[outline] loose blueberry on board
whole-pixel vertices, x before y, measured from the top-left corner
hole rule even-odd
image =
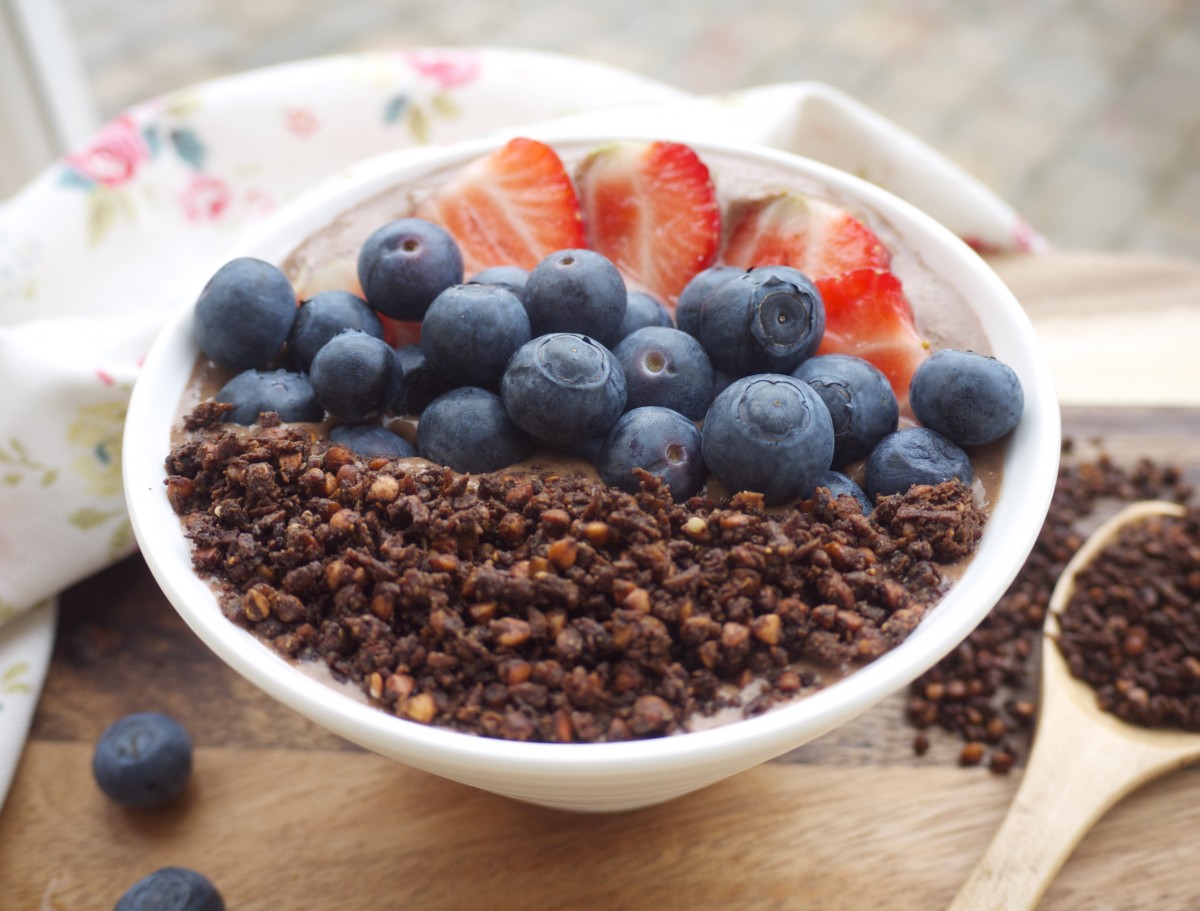
[[[860,506],[864,515],[869,514],[873,507],[862,488],[850,478],[841,472],[831,469],[820,476],[814,487],[825,487],[834,497],[851,496]]]
[[[361,298],[349,292],[338,290],[326,290],[318,293],[301,303],[287,340],[288,362],[298,370],[307,371],[316,352],[334,336],[348,329],[360,330],[379,338],[384,338],[384,329],[378,314]]]
[[[983,445],[1001,439],[1016,427],[1022,416],[1024,404],[1023,388],[1014,370],[1005,362],[975,352],[955,349],[941,349],[925,360],[915,371],[909,391],[910,406],[922,425],[937,431],[961,446]]]
[[[531,338],[530,321],[520,299],[506,288],[496,285],[466,283],[446,288],[431,304],[423,320],[420,344],[426,363],[444,382],[459,385],[495,388],[512,354]]]
[[[180,867],[165,867],[154,871],[136,883],[122,895],[115,906],[114,911],[225,911],[225,904],[222,897],[210,880],[192,869]]]
[[[711,473],[732,491],[757,491],[770,506],[809,495],[820,477],[829,469],[834,449],[834,431],[827,407],[810,386],[792,377],[778,374],[762,374],[737,379],[715,398],[702,424],[702,453]]]
[[[530,272],[525,291],[525,304],[534,336],[565,332],[588,335],[607,345],[616,337],[626,309],[627,291],[624,281],[613,263],[600,254],[588,249],[568,249],[553,252],[536,265]]]
[[[703,305],[715,290],[730,280],[745,273],[745,268],[728,265],[717,265],[705,269],[699,272],[685,285],[676,303],[675,318],[677,328],[699,339],[700,335],[700,317]]]
[[[199,347],[206,356],[222,366],[238,369],[264,366],[277,354],[288,337],[297,313],[295,292],[286,276],[274,265],[254,258],[242,257],[226,262],[209,280],[198,297],[194,311],[194,336]]]
[[[134,808],[150,808],[166,805],[181,793],[191,773],[193,758],[192,740],[186,729],[173,718],[157,712],[140,712],[127,715],[108,726],[100,735],[93,754],[92,769],[97,784],[106,795],[121,805]]]
[[[959,446],[937,432],[924,427],[906,427],[883,438],[867,459],[865,474],[865,491],[870,501],[875,502],[879,496],[905,493],[914,484],[934,485],[956,478],[969,485],[973,482],[974,472],[968,456]]]
[[[702,419],[713,398],[714,376],[711,362],[702,345],[690,335],[674,328],[653,326],[638,330],[621,341],[612,351],[625,375],[627,394],[626,409],[646,405],[662,406],[673,410],[694,421]]]
[[[456,383],[448,383],[439,377],[429,367],[420,343],[400,346],[395,349],[395,355],[403,370],[403,376],[397,396],[390,410],[397,415],[419,415],[434,398],[453,387]]]
[[[655,406],[635,407],[622,415],[607,435],[598,456],[597,469],[605,483],[631,493],[637,493],[641,484],[633,473],[634,468],[641,468],[662,479],[669,487],[676,502],[682,502],[695,495],[704,482],[707,472],[701,452],[701,434],[694,422],[672,409]]]
[[[701,311],[700,338],[715,366],[739,377],[758,373],[788,373],[817,351],[823,336],[825,324],[824,306],[817,287],[802,273],[785,266],[766,266],[750,271],[723,284],[707,298]]]
[[[324,419],[324,409],[317,399],[308,375],[286,370],[267,371],[250,369],[236,374],[214,396],[215,401],[235,406],[222,417],[225,422],[249,426],[256,423],[262,412],[277,412],[281,420],[288,422],[315,422]]]
[[[356,454],[368,458],[409,458],[417,455],[417,449],[407,440],[388,428],[378,424],[343,424],[335,427],[330,431],[330,438],[333,443],[346,447]]]
[[[351,330],[337,335],[318,351],[312,362],[310,378],[317,399],[328,413],[344,423],[364,423],[380,416],[392,406],[399,392],[403,377],[402,368],[394,350],[387,342],[362,332]]]
[[[470,277],[469,283],[489,285],[495,285],[508,289],[523,301],[529,271],[514,265],[500,265],[487,268]]]
[[[463,281],[464,269],[462,253],[451,234],[438,225],[420,218],[402,218],[376,229],[362,245],[357,260],[357,274],[367,302],[377,311],[398,320],[415,321],[422,319],[429,305],[442,290]]]
[[[618,342],[639,329],[653,326],[658,327],[675,327],[670,311],[658,300],[646,292],[631,290],[627,295],[625,314],[616,335]]]
[[[866,457],[882,437],[898,429],[899,406],[887,377],[882,372],[867,361],[851,355],[830,354],[809,358],[792,371],[792,375],[813,387],[829,409],[835,433],[835,449],[832,465],[839,467]]]
[[[535,338],[521,347],[513,356],[501,380],[501,394],[509,414],[516,424],[536,438],[553,446],[570,446],[607,433],[625,409],[626,389],[624,374],[619,363],[608,349],[590,337],[569,333],[557,333]]]
[[[498,470],[526,459],[532,450],[532,440],[510,418],[500,397],[490,391],[476,387],[459,387],[439,396],[425,409],[418,424],[417,449],[421,457],[463,473],[480,473]]]

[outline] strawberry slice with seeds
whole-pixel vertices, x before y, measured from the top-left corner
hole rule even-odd
[[[888,269],[891,255],[873,231],[843,208],[823,200],[794,193],[786,192],[734,204],[729,214],[730,230],[723,254],[725,263],[746,268],[772,264],[787,265],[799,270],[815,281],[860,268]]]
[[[679,143],[658,141],[654,142],[616,142],[593,151],[578,168],[577,179],[589,247],[611,259],[632,287],[645,291],[671,307],[687,282],[697,273],[713,263],[720,244],[721,214],[709,169],[689,146]]]
[[[463,254],[465,272],[469,277],[482,269],[502,265],[513,265],[530,269],[555,250],[583,247],[584,241],[579,201],[569,175],[557,153],[549,146],[533,139],[517,137],[495,151],[473,161],[419,206],[417,214],[446,228],[459,244]]]
[[[917,331],[912,309],[904,293],[900,280],[890,271],[866,268],[849,271],[839,276],[815,281],[825,304],[826,329],[818,354],[841,353],[858,356],[872,363],[886,375],[902,407],[906,403],[912,374],[929,353],[928,345]]]

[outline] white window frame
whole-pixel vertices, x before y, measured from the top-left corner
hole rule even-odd
[[[0,199],[6,198],[62,153],[83,143],[96,127],[99,118],[83,66],[58,0],[0,0]]]

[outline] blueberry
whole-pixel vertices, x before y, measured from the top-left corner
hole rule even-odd
[[[566,333],[557,333],[535,338],[521,347],[513,356],[501,380],[501,394],[509,414],[515,423],[536,438],[553,446],[570,446],[607,433],[625,409],[626,389],[624,373],[612,353],[598,342],[585,336]]]
[[[96,782],[106,795],[121,805],[137,808],[149,808],[165,805],[181,793],[191,773],[193,756],[192,740],[186,729],[171,717],[155,712],[140,712],[124,716],[106,728],[100,736],[93,755],[92,768]]]
[[[568,456],[583,460],[594,466],[598,463],[601,450],[607,435],[600,435],[578,443],[560,446],[561,451]]]
[[[831,469],[820,476],[813,488],[824,487],[835,497],[846,496],[852,497],[861,507],[863,514],[869,514],[872,510],[872,505],[862,488],[850,478],[842,473]]]
[[[448,383],[437,376],[428,366],[420,344],[413,344],[395,348],[395,355],[403,370],[403,376],[397,396],[391,409],[396,415],[419,415],[432,400],[456,384]]]
[[[333,338],[318,351],[312,362],[310,377],[315,395],[323,407],[334,417],[346,423],[364,423],[385,413],[393,404],[399,392],[403,376],[401,365],[390,345],[385,341],[356,330],[348,330]]]
[[[213,884],[205,876],[191,869],[180,867],[165,867],[154,871],[136,883],[122,895],[115,906],[114,911],[225,911],[225,903]]]
[[[194,333],[197,344],[207,357],[224,366],[241,369],[265,365],[279,352],[292,327],[297,311],[295,293],[288,279],[276,266],[258,259],[244,257],[228,261],[210,278],[196,301],[194,315]]]
[[[639,329],[649,327],[675,327],[669,310],[654,297],[647,293],[639,291],[629,291],[627,295],[625,314],[615,336],[618,341],[623,339]]]
[[[381,313],[399,320],[416,321],[421,319],[433,299],[446,288],[463,281],[464,269],[461,251],[453,237],[443,227],[419,218],[402,218],[378,228],[364,242],[357,259],[358,277],[368,303]]]
[[[288,422],[315,422],[324,419],[324,410],[315,395],[309,377],[304,374],[285,370],[265,371],[250,369],[234,375],[215,395],[215,401],[235,405],[223,416],[223,421],[244,425],[254,425],[262,412],[277,412],[281,420]]]
[[[489,391],[476,387],[459,387],[441,395],[425,409],[418,424],[417,449],[421,457],[463,473],[480,473],[494,471],[522,461],[532,452],[532,441],[510,418],[500,397]]]
[[[633,472],[634,468],[641,468],[662,479],[669,487],[675,500],[681,502],[695,495],[704,482],[707,474],[701,451],[701,434],[694,423],[683,415],[668,408],[644,405],[626,412],[608,433],[598,456],[597,467],[604,482],[631,493],[638,492],[640,484]]]
[[[500,286],[512,292],[524,302],[525,289],[528,278],[528,270],[514,265],[501,265],[483,269],[469,279],[470,283]]]
[[[675,319],[677,328],[697,338],[700,338],[700,315],[704,303],[715,290],[730,280],[745,273],[745,269],[727,265],[710,266],[696,274],[685,286],[676,301]]]
[[[347,329],[361,330],[378,338],[384,338],[383,325],[378,315],[362,298],[348,292],[337,290],[318,292],[299,306],[287,341],[289,362],[299,370],[307,371],[316,352],[334,336]]]
[[[830,412],[835,434],[834,467],[840,467],[866,457],[883,437],[897,429],[899,416],[899,406],[889,381],[881,371],[868,361],[855,356],[843,354],[830,354],[809,358],[792,371],[793,376],[808,383],[824,401]]]
[[[621,341],[612,351],[625,375],[627,393],[626,409],[645,405],[657,405],[672,409],[693,420],[701,420],[713,398],[714,376],[710,360],[702,345],[693,337],[677,329],[655,326],[638,330]]]
[[[819,290],[803,273],[786,266],[765,266],[744,273],[724,283],[706,299],[700,314],[700,337],[715,366],[739,377],[759,373],[788,373],[817,351],[824,334],[825,322],[824,306]]]
[[[534,336],[565,332],[587,335],[609,345],[616,337],[627,306],[627,292],[623,279],[614,265],[603,255],[587,249],[567,249],[551,253],[532,269],[526,285],[525,302]]]
[[[883,438],[867,459],[864,488],[871,502],[875,502],[879,496],[905,493],[914,484],[934,485],[956,478],[969,485],[973,481],[974,473],[968,456],[960,447],[937,432],[924,427],[907,427],[899,430]]]
[[[835,443],[831,418],[820,397],[806,384],[787,375],[763,374],[737,379],[715,398],[704,419],[702,431],[702,453],[709,470],[732,491],[759,491],[767,504],[779,504],[810,494],[819,478],[829,468]]]
[[[423,320],[420,344],[427,364],[443,381],[453,380],[456,385],[495,388],[513,352],[531,339],[529,318],[519,298],[509,290],[498,285],[462,284],[445,289],[431,304]]]
[[[1001,439],[1016,427],[1023,413],[1024,399],[1022,386],[1014,370],[1000,360],[971,351],[944,349],[936,352],[920,364],[910,382],[909,399],[913,412],[922,425],[937,431],[961,446],[981,445]]]
[[[344,424],[334,427],[330,432],[331,441],[350,450],[359,455],[368,458],[382,457],[389,458],[407,458],[417,456],[416,448],[407,440],[388,428],[377,424]]]

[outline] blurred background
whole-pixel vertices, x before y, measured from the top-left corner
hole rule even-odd
[[[1200,0],[911,0],[557,0],[446,0],[58,0],[65,36],[60,73],[77,75],[95,118],[106,119],[136,101],[192,83],[296,58],[413,45],[491,45],[530,48],[583,56],[636,71],[693,92],[712,93],[779,81],[819,80],[845,90],[949,156],[1016,206],[1055,246],[1142,251],[1200,258]]]

